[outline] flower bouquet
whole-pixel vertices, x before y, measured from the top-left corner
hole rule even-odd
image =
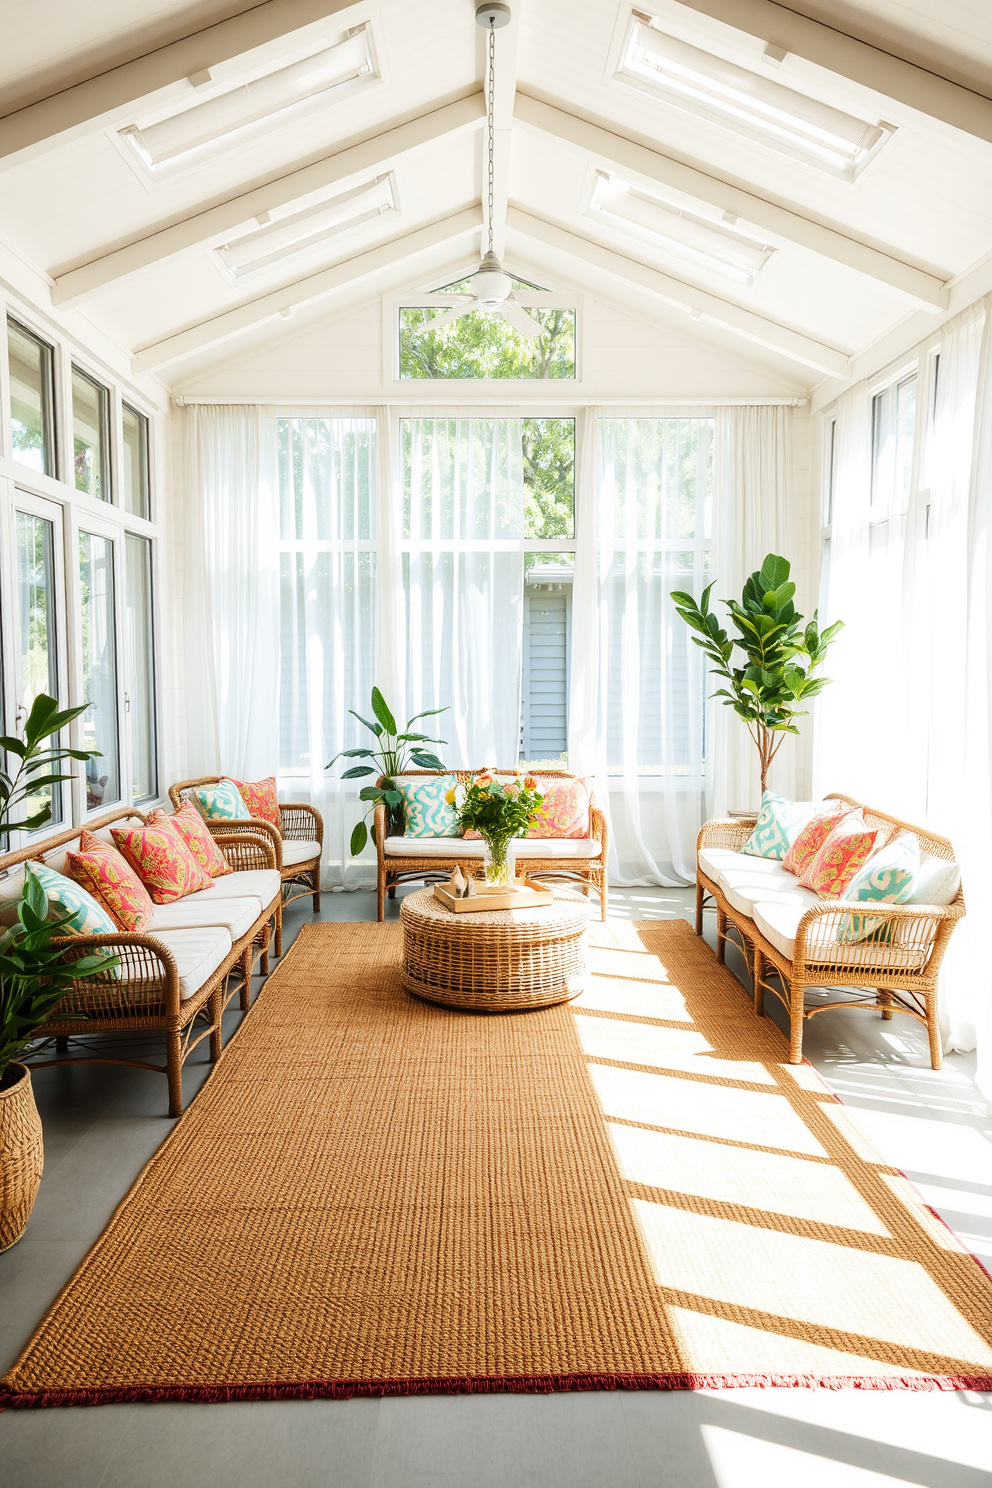
[[[509,846],[514,837],[525,835],[537,816],[544,796],[537,790],[537,781],[531,774],[503,783],[487,770],[476,776],[466,788],[453,787],[446,795],[448,804],[456,807],[462,833],[477,832],[486,843],[485,877],[488,884],[506,885],[512,882],[513,870]],[[461,804],[457,799],[463,790]]]

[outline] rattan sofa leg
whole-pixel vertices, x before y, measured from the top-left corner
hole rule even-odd
[[[705,890],[702,881],[697,878],[696,887],[696,897],[695,930],[698,937],[702,937],[703,933],[703,909],[705,894]]]
[[[790,1049],[789,1062],[794,1065],[803,1063],[804,1003],[804,990],[793,983],[790,988]]]
[[[319,872],[319,867],[314,876],[313,880],[314,886],[314,892],[312,896],[313,911],[319,914],[321,907],[321,896]]]
[[[926,997],[926,1020],[928,1036],[931,1068],[936,1071],[942,1068],[942,1042],[939,1024],[936,993]]]
[[[215,1063],[220,1057],[222,1049],[222,1025],[224,985],[222,981],[211,995],[208,1006],[212,1025],[209,1040],[210,1061]]]
[[[605,871],[600,873],[599,890],[601,905],[601,921],[606,921],[608,916],[608,886]]]
[[[182,1115],[183,1107],[182,1074],[183,1057],[182,1052],[182,1037],[179,1031],[167,1031],[166,1036],[166,1054],[169,1097],[169,1117],[178,1117]]]
[[[283,912],[281,902],[276,910],[275,919],[275,954],[277,958],[281,958],[283,951],[282,939],[283,925]]]
[[[251,1000],[251,983],[253,964],[253,945],[249,944],[240,957],[240,968],[242,980],[240,994],[240,1007],[243,1012],[249,1011]]]
[[[877,993],[877,1000],[882,1010],[881,1015],[883,1020],[888,1021],[892,1019],[893,1015],[891,1004],[892,1000],[891,993],[883,989],[879,989]]]
[[[764,973],[764,955],[758,946],[754,944],[752,954],[752,975],[754,1010],[758,1016],[765,1016],[763,977]]]
[[[67,1053],[69,1046],[69,1039],[65,1036],[58,1036],[55,1041],[55,1045],[57,1053]]]
[[[716,955],[719,963],[725,964],[726,956],[726,929],[727,917],[718,901],[716,910],[717,922],[717,938]]]
[[[377,918],[378,922],[384,922],[385,882],[385,877],[384,870],[380,869],[377,878]]]

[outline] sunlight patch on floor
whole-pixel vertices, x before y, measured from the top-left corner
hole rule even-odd
[[[718,1426],[704,1424],[701,1429],[718,1488],[794,1488],[799,1483],[804,1488],[898,1488],[922,1488],[919,1483],[780,1444],[762,1440]]]

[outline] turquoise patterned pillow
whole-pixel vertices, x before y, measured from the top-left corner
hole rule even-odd
[[[223,779],[218,784],[198,787],[193,792],[205,818],[212,821],[223,820],[251,820],[251,815],[238,789],[231,780]]]
[[[855,877],[843,895],[845,901],[902,904],[908,902],[920,871],[920,853],[918,837],[904,831],[873,855]],[[876,915],[853,914],[842,917],[838,926],[837,941],[849,944],[874,938],[889,939],[885,920]],[[878,932],[885,931],[881,938]]]
[[[104,908],[79,884],[66,878],[43,863],[32,863],[31,868],[48,897],[50,908],[50,919],[71,916],[63,931],[87,935],[117,934],[118,927]]]
[[[782,861],[799,834],[820,808],[817,803],[790,801],[773,792],[766,790],[763,794],[759,814],[754,830],[742,849],[744,854]]]
[[[405,829],[404,835],[408,837],[459,837],[461,834],[456,809],[445,800],[445,796],[458,782],[454,773],[428,778],[399,777],[396,783],[404,798]]]

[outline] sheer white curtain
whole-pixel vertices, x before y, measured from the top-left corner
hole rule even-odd
[[[188,767],[191,775],[226,773],[249,780],[275,773],[278,761],[279,596],[277,431],[274,409],[258,406],[192,406],[185,410],[185,460],[188,527],[185,640],[186,652]]]
[[[399,548],[405,688],[401,708],[407,716],[440,706],[449,709],[422,731],[448,741],[437,752],[452,767],[512,766],[519,756],[523,617],[524,490],[520,419],[497,409],[398,417],[397,485],[402,495]]]
[[[339,760],[329,772],[325,767],[340,751],[369,744],[371,736],[349,710],[369,715],[369,696],[375,680],[377,559],[376,547],[377,419],[365,413],[279,418],[280,504],[279,554],[281,591],[280,792],[283,799],[304,799],[319,807],[324,819],[324,882],[327,887],[360,887],[375,882],[370,850],[357,862],[350,859],[349,842],[352,829],[364,812],[357,791],[371,780],[344,781],[340,777],[355,760]]]
[[[710,519],[712,420],[706,417],[662,417],[589,410],[580,443],[569,741],[570,768],[595,777],[597,799],[609,813],[611,882],[673,885],[691,877],[703,796],[703,728],[705,681],[700,656],[670,599],[671,589],[700,590],[706,581]]]
[[[717,580],[713,600],[731,595],[739,597],[746,578],[759,567],[769,552],[786,557],[793,565],[793,577],[799,586],[796,602],[805,614],[815,609],[815,595],[803,595],[803,568],[796,561],[800,524],[796,518],[797,500],[793,485],[792,450],[792,409],[782,406],[746,405],[716,409],[713,466],[713,506],[710,575]],[[744,723],[721,700],[708,700],[706,720],[706,817],[724,816],[728,809],[750,809],[760,803],[760,774],[757,751]],[[797,748],[794,740],[787,738],[772,768],[769,784],[788,797],[797,794]],[[722,623],[727,610],[715,604]]]

